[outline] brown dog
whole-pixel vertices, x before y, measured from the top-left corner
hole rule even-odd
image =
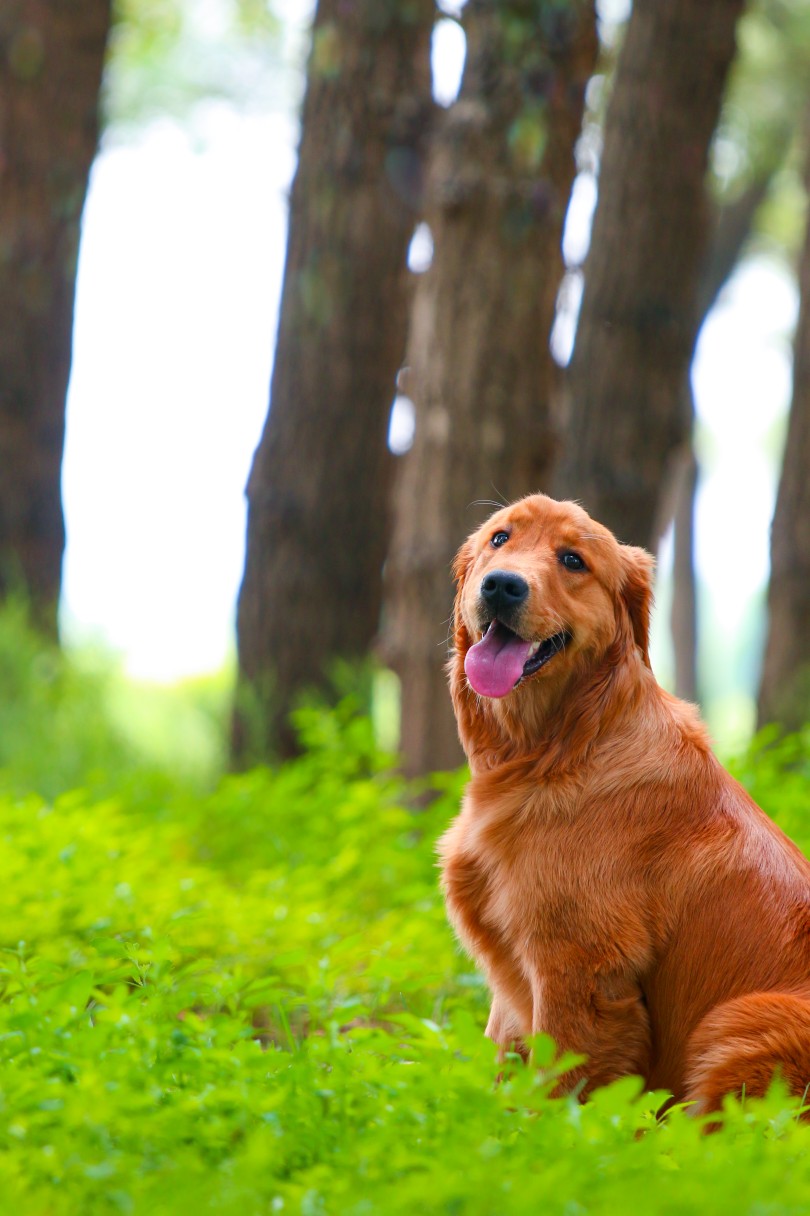
[[[585,1091],[631,1073],[706,1112],[719,1108],[725,1093],[762,1094],[779,1068],[793,1092],[802,1096],[810,1083],[810,864],[715,759],[696,710],[660,689],[650,668],[647,637],[653,560],[643,550],[622,545],[577,505],[536,494],[499,511],[464,544],[456,560],[457,593],[450,684],[459,730],[473,775],[460,813],[440,842],[447,910],[462,942],[485,971],[494,998],[486,1033],[505,1049],[540,1031],[551,1034],[560,1048],[588,1056],[564,1083]]]

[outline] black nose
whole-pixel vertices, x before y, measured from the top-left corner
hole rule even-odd
[[[489,573],[484,579],[481,585],[481,596],[494,615],[516,608],[528,597],[529,587],[526,581],[520,576],[514,573],[496,570]]]

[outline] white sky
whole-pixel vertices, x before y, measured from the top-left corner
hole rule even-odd
[[[777,481],[772,438],[775,425],[786,416],[791,393],[791,338],[799,305],[795,285],[780,266],[762,257],[744,262],[704,327],[693,370],[693,380],[699,416],[709,439],[705,456],[705,474],[698,501],[697,567],[711,588],[715,609],[731,624],[737,624],[752,595],[766,582],[769,569],[769,532]]]
[[[197,150],[174,125],[153,127],[138,144],[103,152],[95,166],[85,215],[77,296],[73,372],[69,394],[64,489],[68,533],[62,613],[72,634],[97,636],[122,655],[133,674],[167,679],[220,666],[231,644],[234,599],[243,561],[244,527],[243,487],[266,410],[285,235],[285,190],[293,168],[292,130],[280,120],[238,117],[225,109],[211,111],[207,142]]]

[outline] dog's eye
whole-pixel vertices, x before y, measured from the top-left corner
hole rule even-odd
[[[508,541],[510,535],[505,531],[498,531],[492,536],[490,543],[494,548],[500,547]]]
[[[564,551],[559,556],[560,562],[568,569],[574,571],[581,571],[587,569],[585,562],[578,554],[572,551]]]

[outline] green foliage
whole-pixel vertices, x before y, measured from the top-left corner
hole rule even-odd
[[[127,681],[107,656],[85,646],[66,653],[28,628],[27,609],[22,601],[5,604],[0,614],[0,789],[20,796],[33,789],[48,798],[81,785],[101,795],[138,776],[146,763],[196,785],[210,785],[223,768],[225,756],[224,740],[231,693],[231,673],[182,682],[169,688]]]
[[[137,754],[140,765],[147,761],[195,783],[208,786],[217,778],[225,766],[232,695],[233,671],[228,667],[214,674],[185,679],[171,685],[136,682],[107,671],[106,701],[110,724]],[[83,652],[79,651],[76,661],[81,662]]]
[[[731,763],[730,769],[749,791],[754,799],[771,815],[806,854],[810,853],[810,725],[800,733],[782,736],[777,726],[767,726],[755,737],[745,754]]]
[[[104,116],[118,131],[140,127],[151,120],[167,116],[185,122],[200,101],[225,100],[244,107],[270,109],[288,108],[293,84],[288,68],[301,56],[296,37],[285,37],[280,12],[266,0],[210,0],[203,5],[191,0],[116,0],[104,92]]]
[[[483,982],[453,943],[437,886],[434,843],[456,808],[464,776],[449,778],[442,798],[425,813],[406,810],[407,791],[350,698],[332,712],[310,708],[298,716],[308,753],[286,766],[223,778],[208,794],[130,759],[117,778],[44,800],[37,792],[36,762],[53,783],[45,758],[73,732],[78,753],[99,757],[83,737],[87,687],[65,670],[59,700],[50,682],[37,694],[5,655],[23,720],[37,707],[39,736],[16,730],[32,747],[31,757],[7,751],[0,805],[3,869],[0,897],[0,1187],[6,1209],[23,1214],[125,1213],[354,1214],[574,1214],[734,1212],[783,1214],[804,1211],[810,1178],[810,1141],[791,1101],[777,1089],[764,1103],[729,1104],[722,1132],[705,1137],[699,1121],[677,1108],[658,1121],[662,1094],[645,1094],[632,1078],[600,1091],[585,1108],[549,1095],[562,1067],[549,1040],[537,1041],[533,1069],[512,1060],[500,1084],[492,1045],[482,1036],[488,1001]],[[768,735],[738,765],[758,797],[805,843],[810,843],[806,800],[810,736],[778,745]],[[32,653],[29,684],[42,682],[37,653]],[[14,708],[4,706],[4,728],[14,730]]]
[[[5,605],[0,615],[0,788],[19,794],[34,789],[48,797],[71,787],[103,780],[136,762],[121,734],[111,725],[106,710],[106,700],[111,678],[108,670],[87,654],[82,664],[68,661],[53,644],[37,636],[28,627],[26,606],[20,601]]]
[[[730,202],[758,181],[770,182],[766,203],[760,207],[756,221],[756,235],[765,247],[793,258],[799,249],[803,232],[804,192],[801,181],[806,152],[806,83],[810,65],[810,10],[799,0],[754,0],[740,20],[737,33],[738,53],[733,64],[718,132],[714,140],[713,183],[719,204]]]

